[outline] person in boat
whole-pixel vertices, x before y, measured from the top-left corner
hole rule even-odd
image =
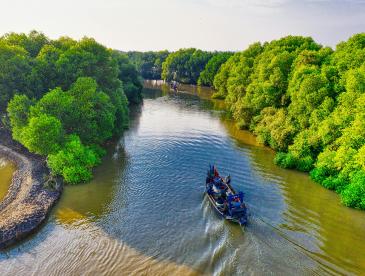
[[[242,204],[239,198],[237,197],[235,197],[231,202],[232,209],[240,209],[242,206]]]
[[[220,176],[216,168],[214,166],[214,181],[218,186],[220,189],[224,189],[224,191],[227,187],[224,185],[223,181],[224,182],[222,178]]]
[[[215,187],[220,190],[225,191],[227,189],[226,185],[225,185],[220,177],[215,177],[213,180]]]

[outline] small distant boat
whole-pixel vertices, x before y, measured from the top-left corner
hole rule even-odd
[[[210,167],[207,173],[206,182],[206,193],[210,202],[218,213],[227,220],[243,225],[247,225],[247,207],[243,200],[244,195],[243,192],[236,192],[230,184],[231,181],[230,176],[223,178],[220,176],[215,166],[210,166]]]

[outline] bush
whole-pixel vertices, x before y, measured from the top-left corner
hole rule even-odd
[[[215,53],[211,59],[209,60],[204,69],[200,74],[198,81],[198,85],[213,86],[213,84],[214,78],[223,63],[225,63],[232,54],[233,53],[228,53],[225,52],[221,53]]]
[[[297,161],[296,168],[301,171],[308,172],[312,169],[313,169],[314,161],[312,157],[310,156],[306,156],[308,157],[300,158]]]
[[[32,117],[29,122],[29,123],[23,130],[21,134],[21,142],[32,152],[43,155],[47,155],[55,152],[59,150],[61,145],[64,133],[61,123],[57,118],[43,114],[38,117]]]
[[[323,180],[321,184],[323,186],[328,189],[333,190],[335,190],[337,185],[337,178],[333,176],[329,176],[329,177]]]
[[[162,64],[162,77],[165,81],[169,81],[174,80],[182,83],[195,84],[197,83],[200,74],[204,69],[206,65],[211,58],[212,57],[212,53],[199,50],[192,48],[187,49],[181,49],[175,52],[170,54]]]
[[[212,96],[213,99],[219,99],[224,100],[225,99],[225,95],[219,92],[215,92]]]
[[[28,124],[29,116],[29,111],[32,104],[32,101],[25,95],[15,95],[12,100],[8,103],[7,110],[11,128],[12,128],[12,135],[15,140],[20,141],[23,128]]]
[[[83,145],[82,144],[78,136],[74,135],[69,138],[69,139],[64,148],[55,154],[50,154],[48,157],[47,162],[53,174],[57,175],[61,175],[67,183],[74,184],[82,182],[89,181],[92,177],[92,168],[100,163],[100,157],[91,149]]]
[[[351,182],[341,193],[341,199],[343,203],[347,206],[365,210],[365,171],[361,170],[354,175]]]
[[[21,143],[32,152],[49,157],[49,163],[54,173],[65,177],[66,182],[74,183],[91,179],[91,168],[97,164],[100,156],[105,152],[99,147],[114,135],[121,133],[129,124],[127,95],[132,103],[138,103],[142,100],[141,93],[143,86],[138,72],[127,56],[117,51],[113,51],[96,42],[94,39],[85,37],[79,41],[64,37],[57,40],[51,40],[42,34],[32,31],[29,35],[12,33],[0,37],[0,117],[11,129],[13,138]],[[7,115],[4,112],[7,105]]]
[[[315,181],[319,183],[321,183],[329,176],[328,171],[328,170],[323,167],[319,167],[321,168],[315,168],[311,171],[310,172],[310,177]]]
[[[289,169],[291,169],[296,167],[296,160],[290,153],[278,152],[275,157],[274,162],[281,167]]]
[[[365,171],[365,50],[365,34],[356,34],[346,42],[341,42],[334,51],[328,47],[323,47],[307,37],[290,36],[262,44],[253,44],[247,50],[236,53],[221,65],[214,79],[214,86],[218,91],[213,97],[223,95],[228,108],[240,128],[249,128],[256,135],[258,141],[280,152],[276,155],[275,163],[284,168],[295,168],[302,171],[310,171],[311,178],[328,188],[334,190],[342,196],[342,201],[348,206],[363,208],[363,195],[364,178],[360,177],[357,171]]]

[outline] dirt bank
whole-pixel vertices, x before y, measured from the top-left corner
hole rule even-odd
[[[60,181],[50,182],[46,184],[45,180],[50,175],[44,158],[30,153],[23,147],[12,139],[10,133],[0,126],[0,155],[15,163],[17,168],[12,180],[8,193],[0,203],[0,248],[6,247],[23,238],[32,232],[46,219],[47,215],[60,196],[62,188]]]

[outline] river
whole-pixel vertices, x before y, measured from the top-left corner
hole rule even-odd
[[[264,275],[273,273],[282,275],[335,274],[360,274],[365,272],[365,213],[342,206],[337,195],[310,180],[307,174],[279,168],[273,164],[274,152],[268,148],[258,145],[250,133],[236,129],[223,110],[223,102],[209,100],[210,91],[189,86],[182,88],[188,92],[175,93],[149,82],[144,91],[145,100],[142,108],[132,111],[130,128],[119,141],[109,144],[107,156],[95,171],[95,177],[90,183],[66,187],[60,201],[54,209],[49,219],[37,233],[13,247],[0,253],[0,275],[7,275],[235,275]],[[231,174],[233,187],[243,191],[251,213],[249,224],[245,229],[223,220],[217,216],[203,195],[205,176],[209,163],[215,163],[223,175]],[[1,177],[0,187],[11,181]]]
[[[15,167],[13,163],[9,162],[5,159],[0,156],[0,201],[5,197],[8,191],[9,186],[10,186],[13,173],[15,171]]]

